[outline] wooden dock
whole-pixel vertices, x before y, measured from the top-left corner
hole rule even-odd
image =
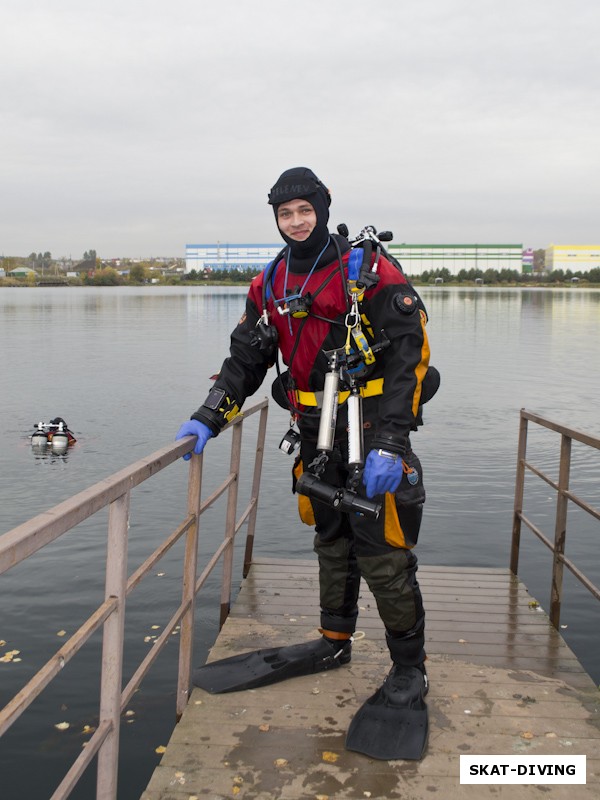
[[[498,800],[585,800],[600,796],[600,736],[599,691],[525,587],[506,569],[423,567],[418,571],[427,615],[430,733],[427,755],[421,762],[381,762],[344,750],[345,734],[353,714],[382,681],[390,664],[382,627],[372,596],[363,586],[357,636],[350,666],[254,690],[217,696],[196,689],[141,800],[217,800],[235,798],[242,800],[336,800],[351,798],[415,800],[494,797]],[[300,642],[318,637],[318,578],[316,561],[256,560],[209,657],[210,661],[248,650]],[[523,784],[460,785],[459,755],[587,755],[587,785]]]

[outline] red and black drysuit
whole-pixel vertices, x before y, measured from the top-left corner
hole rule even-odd
[[[407,466],[415,469],[419,482],[411,486],[405,475],[395,495],[386,494],[379,519],[339,512],[328,505],[299,495],[300,518],[316,527],[314,546],[320,565],[321,626],[326,630],[350,635],[355,629],[360,578],[364,576],[375,598],[384,625],[392,658],[397,664],[418,665],[424,660],[424,614],[420,590],[416,579],[417,561],[411,549],[417,542],[425,496],[421,466],[410,446],[409,432],[416,429],[429,355],[425,313],[419,307],[416,295],[401,272],[383,256],[377,267],[378,284],[366,291],[360,305],[362,330],[371,345],[382,339],[383,330],[391,343],[378,354],[364,377],[363,419],[365,455],[374,447],[401,454]],[[296,479],[317,456],[318,408],[307,404],[317,402],[329,363],[324,352],[344,347],[348,337],[346,318],[348,313],[347,266],[350,245],[341,237],[336,237],[344,268],[343,278],[333,241],[310,276],[294,272],[293,258],[288,273],[285,258],[256,277],[249,288],[245,313],[232,333],[230,352],[204,405],[193,416],[217,434],[259,387],[273,361],[273,354],[251,343],[265,300],[270,322],[277,329],[279,350],[289,371],[286,387],[294,405],[302,411],[298,420],[302,446],[294,470]],[[347,416],[344,403],[339,407],[334,448],[320,479],[333,486],[347,485]],[[283,296],[300,292],[311,300],[309,315],[299,319],[277,312]],[[262,286],[269,275],[269,286]]]

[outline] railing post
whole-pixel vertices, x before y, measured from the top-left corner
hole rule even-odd
[[[523,509],[524,488],[525,476],[525,465],[527,442],[528,421],[524,415],[524,409],[520,410],[520,419],[517,464],[515,490],[513,522],[511,547],[510,562],[510,570],[514,575],[518,575],[518,570],[521,528],[521,516]]]
[[[235,534],[240,467],[243,419],[237,424],[233,426],[230,465],[230,471],[235,477],[228,489],[225,534],[225,538],[228,544],[223,554],[223,574],[221,592],[220,619],[220,627],[222,627],[229,614],[231,599],[231,589],[233,570],[233,559],[234,551],[233,546]]]
[[[251,501],[253,506],[248,519],[248,524],[243,569],[243,578],[247,577],[251,565],[257,515],[261,478],[267,424],[268,410],[268,406],[266,406],[260,411],[259,427],[257,438],[257,444],[253,478]]]
[[[118,599],[117,608],[108,618],[104,624],[100,700],[100,723],[108,722],[112,728],[98,753],[96,800],[116,800],[117,788],[123,653],[126,587],[127,581],[127,550],[130,492],[127,491],[112,502],[109,509],[105,594],[105,598],[114,597]]]
[[[557,501],[553,558],[550,619],[555,628],[559,629],[561,608],[563,575],[564,570],[562,557],[564,556],[565,547],[568,500],[566,493],[569,488],[571,452],[571,438],[564,433],[561,437],[561,444]]]
[[[203,455],[193,455],[190,464],[188,484],[187,513],[195,517],[195,521],[186,534],[185,552],[183,570],[182,604],[187,605],[187,609],[182,618],[180,633],[178,681],[176,700],[176,719],[180,719],[188,701],[191,682],[194,630],[195,588],[197,569],[199,539],[201,496]]]

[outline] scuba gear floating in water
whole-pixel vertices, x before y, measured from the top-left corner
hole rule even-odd
[[[380,760],[420,760],[424,753],[428,736],[428,712],[424,698],[428,690],[427,676],[424,670],[419,667],[394,665],[383,684],[361,707],[353,718],[349,728],[346,740],[346,748]]]
[[[46,423],[41,421],[34,426],[35,429],[30,438],[32,446],[36,452],[45,451],[49,444],[53,452],[60,454],[66,452],[67,448],[76,443],[76,438],[68,428],[66,421],[63,418],[57,417]]]
[[[294,645],[248,652],[207,664],[195,670],[193,676],[193,684],[213,694],[217,694],[244,690],[272,684],[294,677],[306,675],[337,668],[350,662],[352,638],[333,644],[324,637],[317,640]]]

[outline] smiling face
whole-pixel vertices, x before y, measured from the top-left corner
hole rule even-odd
[[[317,223],[317,216],[314,208],[307,200],[301,199],[295,199],[279,205],[277,209],[277,223],[281,233],[293,240],[299,242],[306,241],[314,229]]]

